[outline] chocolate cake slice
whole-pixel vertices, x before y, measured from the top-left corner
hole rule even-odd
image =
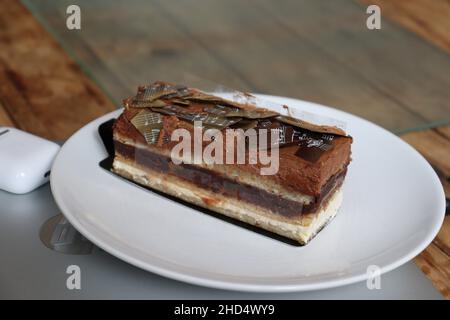
[[[302,120],[281,115],[276,112],[253,105],[251,95],[243,94],[244,99],[230,100],[207,94],[197,89],[161,82],[156,82],[150,85],[140,87],[136,96],[124,100],[124,110],[113,126],[115,154],[112,170],[117,174],[137,183],[238,220],[295,240],[302,244],[308,243],[336,214],[342,202],[342,186],[351,157],[351,138],[341,128],[313,124]],[[196,158],[195,149],[207,150],[212,142],[218,143],[218,137],[224,137],[222,145],[218,144],[211,154],[215,161]],[[227,134],[229,132],[243,133],[243,159],[236,150],[239,140]],[[278,161],[274,171],[263,173],[270,165],[263,161],[262,154],[274,156],[272,161]],[[191,144],[181,152],[173,152],[179,149],[183,137],[189,137]],[[205,139],[205,132],[216,133],[211,139]],[[250,142],[256,142],[257,148]]]

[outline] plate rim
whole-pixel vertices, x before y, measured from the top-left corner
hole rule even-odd
[[[64,144],[54,161],[51,172],[50,179],[51,190],[56,204],[68,221],[84,236],[96,245],[112,255],[124,261],[141,269],[172,279],[196,285],[220,289],[251,292],[296,292],[318,290],[337,287],[363,281],[368,279],[368,274],[364,273],[346,276],[336,279],[326,280],[311,283],[275,284],[258,284],[242,283],[231,281],[213,279],[180,272],[155,265],[151,265],[119,250],[104,241],[99,237],[86,229],[75,216],[70,213],[70,210],[64,202],[62,196],[56,186],[55,176],[53,173],[59,162],[60,155],[62,154],[66,145],[79,133],[95,123],[100,123],[121,113],[121,108],[96,118],[75,132]],[[380,126],[370,121],[353,114],[337,109],[312,102],[288,97],[260,94],[253,94],[259,98],[270,101],[285,100],[295,101],[312,106],[321,107],[325,112],[330,111],[347,116],[354,117],[368,125],[374,126],[391,136],[405,145],[414,153],[431,169],[434,174],[434,180],[439,183],[441,196],[441,202],[439,206],[441,213],[441,217],[428,234],[415,248],[397,259],[380,267],[380,274],[384,274],[397,268],[411,260],[423,251],[432,241],[440,230],[445,217],[445,196],[442,184],[431,166],[425,158],[415,149],[396,135]],[[296,106],[291,108],[298,109]]]

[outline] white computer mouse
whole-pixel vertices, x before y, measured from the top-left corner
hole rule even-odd
[[[14,128],[4,127],[0,127],[0,189],[17,194],[22,194],[30,192],[49,181],[50,172],[52,164],[60,148],[58,144]]]

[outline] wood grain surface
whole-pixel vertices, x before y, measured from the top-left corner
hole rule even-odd
[[[10,117],[6,112],[6,110],[0,102],[0,126],[10,126],[14,127],[15,125]]]
[[[133,93],[137,85],[157,79],[183,81],[186,76],[181,70],[239,89],[296,97],[337,107],[362,116],[392,130],[402,130],[447,121],[450,116],[450,51],[449,2],[445,0],[395,0],[340,0],[332,1],[284,0],[274,5],[270,0],[228,1],[186,0],[175,5],[163,0],[139,1],[115,1],[115,6],[104,7],[105,2],[100,0],[80,1],[83,12],[83,32],[69,31],[65,28],[65,8],[71,1],[53,1],[47,0],[23,1],[33,10],[34,16],[18,1],[2,0],[0,7],[0,126],[14,126],[50,139],[63,140],[91,120],[115,108],[123,97]],[[450,125],[406,133],[401,137],[421,152],[437,171],[449,197],[450,157]],[[447,217],[440,233],[429,247],[416,258],[416,263],[446,298],[450,300],[450,221]],[[365,8],[368,2],[382,6],[383,20],[382,31],[368,31],[365,27]]]
[[[14,123],[19,128],[50,139],[66,139],[83,125],[108,111],[113,110],[114,106],[91,80],[82,73],[80,69],[51,36],[33,17],[29,11],[17,1],[9,0],[2,0],[0,4],[0,42],[1,46],[0,55],[0,121],[4,124],[10,125]]]

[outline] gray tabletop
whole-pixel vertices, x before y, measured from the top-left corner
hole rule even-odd
[[[60,212],[53,200],[48,184],[27,195],[13,195],[0,190],[0,299],[381,299],[442,299],[441,295],[415,265],[412,261],[381,277],[381,289],[368,289],[365,282],[332,289],[309,292],[274,294],[261,294],[218,290],[191,285],[161,277],[134,267],[112,256],[89,243],[59,216]],[[68,290],[66,281],[71,275],[65,272],[71,264],[80,267],[80,289]],[[45,240],[51,246],[57,250],[51,250],[44,245]],[[76,252],[84,254],[67,254]]]

